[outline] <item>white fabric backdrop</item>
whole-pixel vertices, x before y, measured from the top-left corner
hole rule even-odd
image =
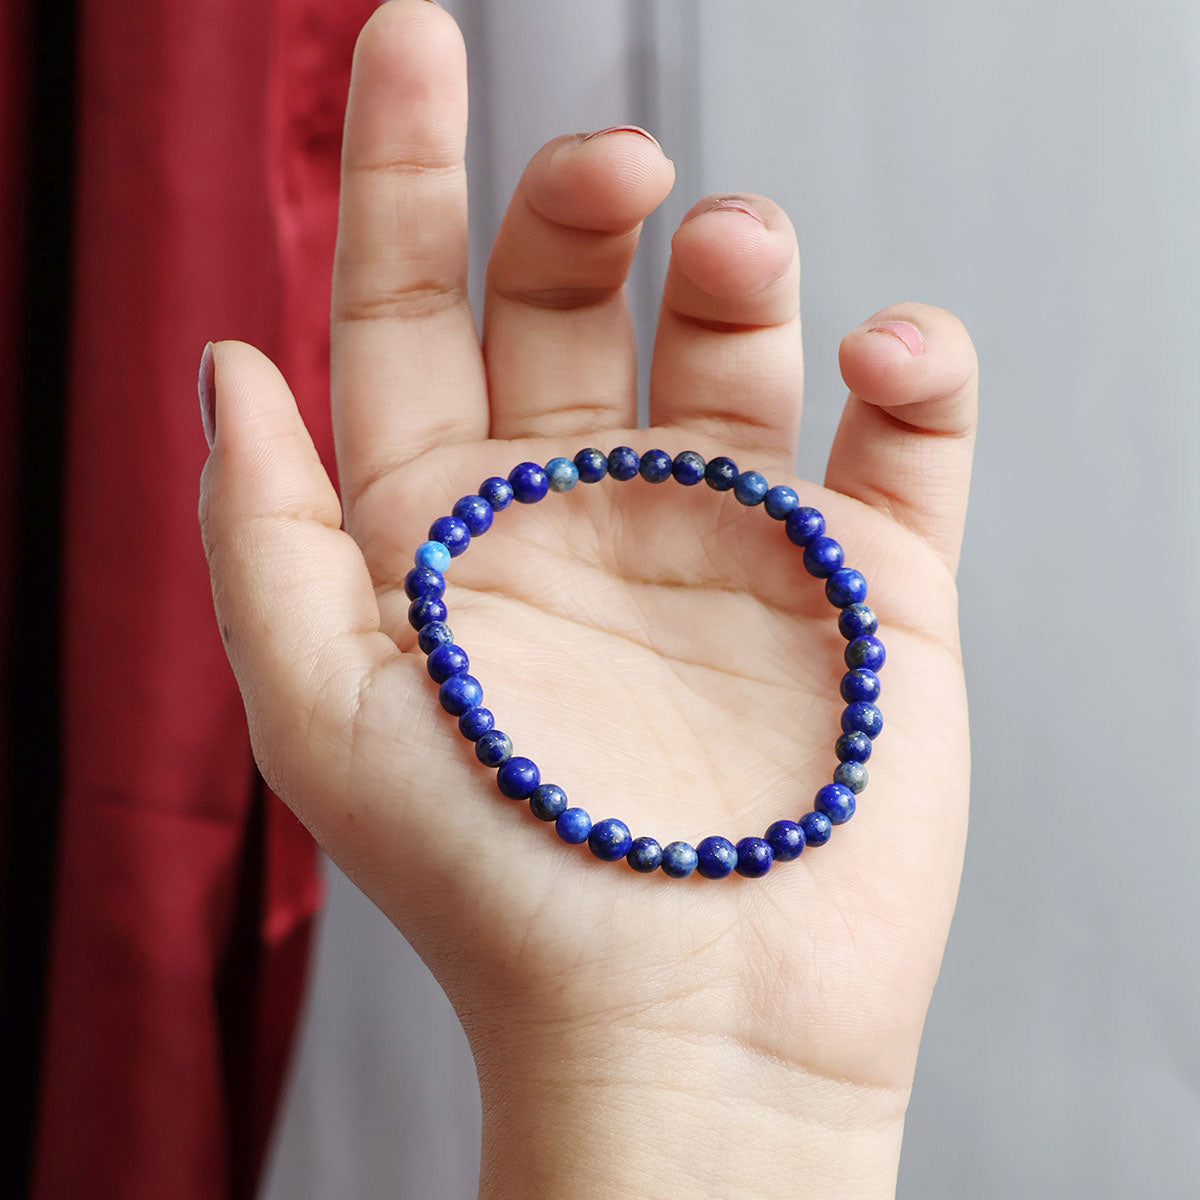
[[[1200,7],[1187,0],[1008,0],[1004,3],[770,0],[451,1],[472,55],[474,282],[516,176],[536,147],[557,133],[633,120],[655,130],[680,170],[677,190],[648,230],[630,293],[646,341],[673,226],[692,201],[708,191],[760,190],[788,208],[802,241],[808,386],[800,471],[819,478],[843,397],[835,355],[840,335],[886,302],[916,298],[956,310],[974,334],[984,371],[983,422],[961,585],[975,755],[972,828],[960,906],[924,1041],[901,1170],[901,1198],[1193,1199],[1200,1195],[1200,778],[1197,712],[1200,689],[1200,402],[1195,381],[1200,337]],[[469,1053],[445,998],[392,928],[333,870],[307,1020],[264,1195],[269,1200],[460,1200],[475,1193],[480,1115]]]

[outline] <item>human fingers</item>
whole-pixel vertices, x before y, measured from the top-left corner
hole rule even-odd
[[[650,386],[650,424],[675,426],[720,437],[728,446],[760,454],[764,465],[791,467],[794,458],[802,401],[803,363],[800,333],[799,294],[800,263],[794,232],[785,212],[762,196],[709,196],[689,211],[675,234],[656,336]]]
[[[424,0],[393,0],[377,9],[365,26],[356,47],[343,146],[342,185],[332,307],[332,397],[339,475],[349,530],[358,533],[360,501],[372,485],[433,446],[478,439],[487,433],[485,374],[467,294],[467,196],[464,160],[467,113],[466,61],[461,35],[449,14]]]
[[[851,392],[830,453],[825,485],[883,511],[927,540],[954,574],[957,568],[967,505],[977,419],[978,371],[976,352],[962,323],[945,309],[908,302],[884,309],[844,337],[840,350],[841,373]]]
[[[624,126],[588,135],[566,135],[544,146],[528,164],[509,206],[489,260],[484,318],[484,348],[490,391],[492,435],[503,438],[580,434],[598,428],[635,426],[637,403],[636,346],[623,288],[644,219],[665,197],[674,181],[674,168],[652,136],[637,127]]]

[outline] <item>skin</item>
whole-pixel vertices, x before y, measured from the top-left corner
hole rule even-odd
[[[954,584],[974,442],[977,372],[971,341],[953,315],[920,303],[890,305],[845,336],[839,359],[850,394],[822,486],[791,477],[802,405],[798,250],[788,217],[764,196],[708,197],[689,211],[674,238],[651,369],[650,429],[636,429],[636,349],[622,288],[643,219],[670,191],[674,169],[652,138],[630,129],[555,139],[529,162],[490,256],[482,345],[466,301],[465,52],[451,16],[423,0],[393,0],[375,12],[358,41],[347,119],[333,310],[332,398],[341,499],[324,473],[283,378],[258,350],[234,341],[215,346],[215,442],[202,477],[200,515],[217,617],[243,696],[259,768],[329,853],[418,950],[452,1000],[473,1046],[484,1104],[483,1197],[891,1196],[920,1035],[956,900],[966,829],[970,753]],[[880,703],[886,720],[855,819],[763,880],[645,877],[562,844],[519,803],[505,800],[438,703],[407,618],[402,582],[430,522],[487,476],[590,445],[727,453],[817,507],[866,579],[888,651]],[[633,482],[592,485],[507,511],[448,571],[450,620],[501,728],[593,817],[618,816],[661,841],[760,834],[773,819],[803,813],[834,765],[843,645],[832,609],[775,522],[707,489]],[[920,353],[911,350],[886,320],[919,330]]]

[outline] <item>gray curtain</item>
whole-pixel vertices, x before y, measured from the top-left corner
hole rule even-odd
[[[633,120],[654,130],[680,169],[676,192],[651,223],[630,292],[647,346],[670,233],[685,208],[707,191],[752,190],[770,194],[790,211],[802,242],[808,386],[800,472],[819,479],[844,394],[835,363],[839,337],[884,303],[913,298],[948,307],[963,317],[978,344],[984,380],[982,433],[960,584],[975,760],[971,834],[959,910],[926,1031],[901,1167],[900,1196],[923,1199],[1200,1197],[1200,735],[1200,399],[1196,382],[1200,348],[1200,7],[1190,0],[969,2],[616,0],[451,0],[473,58],[474,281],[512,185],[537,145],[560,132]],[[264,1195],[271,1200],[458,1200],[475,1194],[479,1104],[469,1054],[449,1006],[412,951],[334,869],[300,1049]]]

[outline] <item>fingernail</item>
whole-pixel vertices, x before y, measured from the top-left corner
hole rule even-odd
[[[635,125],[617,125],[592,132],[584,136],[582,142],[608,134],[625,132],[637,134],[652,142],[661,152],[662,146],[653,135],[643,128]]]
[[[892,335],[902,342],[913,357],[918,356],[923,352],[924,340],[920,331],[910,323],[898,321],[886,321],[870,327],[869,332],[878,332]]]
[[[214,449],[216,432],[215,397],[215,364],[213,342],[207,342],[204,348],[200,364],[198,379],[198,391],[203,431],[209,450]]]
[[[733,196],[718,198],[705,209],[706,212],[717,211],[736,211],[746,214],[765,226],[765,220],[759,211],[746,200]]]

